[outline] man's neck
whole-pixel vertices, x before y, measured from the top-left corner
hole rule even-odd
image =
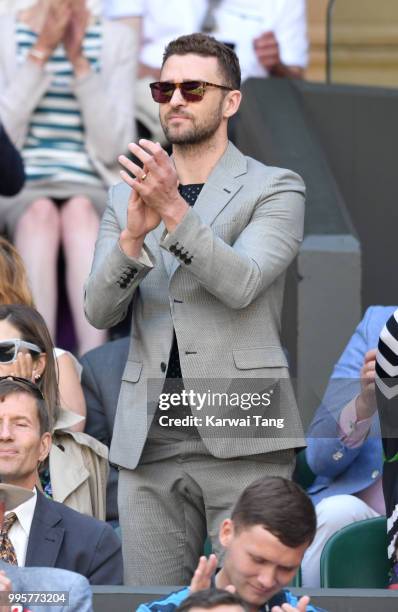
[[[193,145],[173,145],[173,158],[179,180],[181,184],[196,184],[205,183],[214,168],[224,153],[228,145],[228,139],[226,138],[214,138],[209,141]]]

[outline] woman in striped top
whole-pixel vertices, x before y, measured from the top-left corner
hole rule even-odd
[[[87,10],[84,0],[38,0],[32,7],[18,13],[8,14],[0,18],[0,117],[13,141],[20,148],[25,165],[27,182],[25,188],[17,197],[0,199],[0,214],[26,263],[37,307],[44,316],[53,337],[56,325],[57,265],[59,249],[63,248],[66,266],[66,283],[80,351],[84,352],[103,341],[103,332],[94,329],[85,320],[82,301],[83,283],[88,275],[99,224],[99,216],[105,208],[107,187],[118,180],[116,161],[118,155],[134,137],[134,116],[133,93],[136,58],[136,44],[134,32],[122,23],[105,21],[96,17]]]

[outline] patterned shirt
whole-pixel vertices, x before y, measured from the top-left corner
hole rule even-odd
[[[178,347],[176,335],[174,331],[172,347],[170,353],[169,362],[166,377],[166,379],[182,379]],[[178,189],[182,197],[184,198],[188,205],[193,207],[203,187],[203,184],[189,184],[187,185],[180,185]]]

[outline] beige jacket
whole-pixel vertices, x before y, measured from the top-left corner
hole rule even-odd
[[[81,420],[80,416],[66,410],[62,410],[54,429],[52,446],[49,457],[49,466],[53,496],[54,500],[63,503],[75,510],[105,521],[106,511],[106,489],[109,465],[108,460],[108,448],[96,439],[82,432],[72,432],[67,429]]]
[[[127,149],[127,144],[135,138],[134,117],[134,98],[135,76],[137,61],[137,37],[133,29],[122,23],[105,20],[100,73],[92,73],[88,76],[75,80],[74,93],[79,102],[85,127],[87,152],[98,173],[108,186],[118,180],[117,156]],[[0,17],[0,119],[14,144],[20,149],[23,147],[31,115],[47,88],[51,78],[43,68],[28,60],[19,68],[16,59],[15,14],[7,14]]]

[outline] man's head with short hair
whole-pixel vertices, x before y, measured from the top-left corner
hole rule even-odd
[[[39,388],[33,383],[26,379],[18,379],[9,378],[0,380],[0,477],[2,482],[32,489],[37,480],[37,470],[40,463],[45,460],[48,455],[51,445],[50,421],[46,403]]]
[[[223,566],[216,578],[217,587],[222,588],[230,584],[234,586],[242,599],[252,608],[260,607],[281,589],[289,584],[298,570],[305,552],[314,538],[316,529],[316,514],[311,500],[297,484],[280,477],[265,477],[254,482],[245,489],[238,500],[229,519],[224,520],[220,528],[219,539],[226,551]]]
[[[248,612],[248,609],[239,596],[226,590],[221,590],[212,588],[193,593],[183,601],[176,611],[177,612],[201,612],[205,610],[212,610],[215,612]]]
[[[238,58],[230,48],[211,37],[201,34],[189,34],[170,42],[165,50],[160,79],[163,85],[168,84],[169,97],[160,102],[159,114],[162,127],[169,142],[186,150],[196,146],[195,151],[200,151],[204,148],[223,151],[227,142],[227,129],[228,121],[237,111],[241,102],[240,83],[240,71]],[[197,99],[191,100],[180,87],[183,82],[199,82],[197,89],[202,91],[203,95],[195,93]],[[178,83],[178,88],[172,85]]]
[[[310,545],[315,536],[316,528],[316,517],[312,502],[308,496],[301,487],[292,481],[279,477],[265,477],[255,481],[244,490],[235,505],[231,515],[235,531],[238,532],[248,527],[259,525],[268,530],[285,545],[291,548],[296,548],[304,544]]]
[[[26,379],[19,379],[17,380],[11,376],[0,380],[0,402],[4,401],[4,398],[12,394],[16,394],[25,393],[34,399],[36,407],[39,426],[39,431],[40,435],[50,431],[50,419],[47,405],[43,397],[42,391],[40,389],[36,384]]]
[[[235,90],[239,90],[241,85],[241,72],[238,58],[235,52],[229,47],[213,37],[199,33],[184,35],[170,42],[167,46],[164,52],[162,64],[162,68],[170,56],[175,55],[185,55],[192,54],[204,57],[213,57],[217,59],[220,75],[223,80],[223,84]]]

